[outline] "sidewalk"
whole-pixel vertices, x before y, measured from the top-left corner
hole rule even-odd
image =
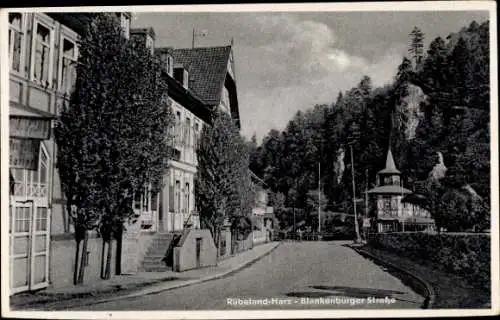
[[[431,287],[433,301],[430,309],[449,308],[491,308],[491,296],[489,291],[483,288],[478,288],[468,282],[464,279],[457,276],[438,269],[425,261],[417,261],[382,250],[373,248],[368,246],[354,248],[362,253],[365,252],[379,260],[383,263],[387,262],[421,279]]]
[[[58,288],[49,288],[33,293],[22,293],[10,297],[10,305],[13,310],[37,309],[52,310],[65,309],[77,306],[81,306],[131,297],[151,294],[195,284],[227,276],[240,270],[252,264],[273,251],[280,243],[276,241],[256,246],[252,249],[220,261],[217,266],[178,272],[169,271],[163,272],[140,272],[134,275],[124,275],[114,276],[108,280],[103,280],[78,286],[70,286]]]

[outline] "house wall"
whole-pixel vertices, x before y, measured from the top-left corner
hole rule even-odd
[[[170,167],[164,179],[165,184],[160,197],[160,208],[161,212],[158,215],[160,230],[166,232],[182,230],[185,221],[189,218],[194,227],[200,228],[199,219],[195,209],[195,190],[194,181],[197,163],[196,146],[200,134],[204,124],[203,121],[176,101],[170,98],[173,113],[176,120],[176,126],[174,129],[174,145],[180,152],[180,156],[177,162],[173,160],[169,161]]]

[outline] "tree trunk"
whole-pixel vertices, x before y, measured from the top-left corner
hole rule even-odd
[[[73,280],[73,284],[76,285],[78,284],[78,277],[80,266],[79,262],[80,250],[80,246],[81,240],[79,239],[75,239],[76,243],[75,253],[74,268]]]
[[[117,240],[116,245],[116,255],[115,274],[120,276],[121,272],[122,250],[123,236],[123,227],[121,227],[118,231],[116,239]]]
[[[111,235],[108,241],[107,257],[106,262],[104,277],[104,279],[110,279],[111,275],[111,269],[112,251],[112,235]]]
[[[88,237],[88,232],[84,231],[83,245],[81,253],[80,268],[78,275],[78,280],[77,282],[81,285],[84,281],[85,268],[87,263],[87,257]]]
[[[100,274],[100,278],[103,279],[104,279],[105,260],[105,253],[106,243],[103,238],[102,242],[101,259]]]
[[[219,259],[220,255],[220,246],[221,234],[221,230],[218,228],[215,229],[216,239],[217,255],[217,260]]]

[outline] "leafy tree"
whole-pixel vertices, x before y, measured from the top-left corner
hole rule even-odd
[[[306,210],[309,214],[309,225],[318,225],[319,218],[318,215],[318,211],[325,212],[326,207],[328,203],[328,200],[323,192],[319,192],[318,190],[310,190],[307,194]]]
[[[234,221],[250,214],[254,199],[249,168],[248,151],[240,134],[229,115],[218,111],[214,115],[213,123],[203,127],[197,152],[198,156],[198,169],[195,187],[197,191],[195,198],[197,206],[200,210],[201,226],[210,230],[217,247],[219,247],[220,233],[224,220]]]
[[[110,276],[112,251],[110,245],[113,238],[118,238],[117,258],[120,262],[120,242],[125,223],[130,222],[135,216],[132,206],[134,194],[151,183],[155,189],[160,187],[160,181],[166,170],[169,153],[169,130],[173,122],[170,110],[164,99],[167,87],[160,77],[160,70],[146,50],[135,46],[123,37],[118,21],[112,15],[102,14],[96,16],[81,40],[76,86],[69,105],[64,108],[56,129],[56,137],[59,149],[58,160],[64,192],[69,201],[67,207],[71,211],[79,231],[74,233],[78,244],[83,238],[83,253],[86,249],[88,230],[97,228],[103,239],[103,258],[107,246],[106,260],[101,263],[101,277],[107,280]],[[83,267],[75,262],[75,274],[78,267],[80,275],[75,283],[83,282]],[[77,200],[84,196],[87,200]]]
[[[373,88],[370,77],[363,77],[355,88],[340,93],[335,101],[326,106],[315,106],[309,110],[297,112],[280,135],[276,129],[265,137],[258,156],[266,181],[274,192],[282,192],[287,195],[287,206],[307,208],[307,193],[317,185],[317,165],[321,163],[323,189],[332,207],[345,210],[352,209],[352,183],[350,166],[349,145],[353,148],[354,163],[356,168],[354,183],[357,190],[364,189],[367,179],[369,185],[373,185],[376,173],[384,166],[387,150],[390,145],[397,165],[404,172],[405,187],[419,189],[418,185],[426,184],[429,173],[437,162],[439,151],[444,157],[444,163],[448,168],[446,179],[420,191],[435,198],[431,211],[436,210],[444,191],[451,188],[459,190],[465,184],[470,185],[483,200],[482,207],[486,208],[489,201],[489,179],[490,175],[489,152],[490,135],[489,130],[489,23],[474,23],[445,39],[440,37],[432,40],[424,58],[423,34],[418,27],[412,31],[410,56],[418,66],[414,68],[410,59],[403,58],[393,82],[381,88]],[[410,141],[406,134],[409,121],[406,110],[410,86],[413,91],[421,89],[425,95],[419,106],[424,116],[419,122]],[[343,167],[337,163],[342,150],[348,154],[343,157]],[[335,169],[344,167],[341,178]],[[368,170],[368,179],[364,175]]]

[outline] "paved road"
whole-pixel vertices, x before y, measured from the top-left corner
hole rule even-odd
[[[270,309],[339,308],[343,309],[374,308],[384,309],[405,308],[420,309],[424,299],[414,292],[400,280],[369,260],[362,257],[351,249],[344,246],[345,242],[285,242],[270,254],[250,267],[225,278],[151,295],[82,307],[74,310],[102,310],[111,311],[134,310],[140,311],[159,310],[213,310],[228,309],[236,310],[265,308]]]

